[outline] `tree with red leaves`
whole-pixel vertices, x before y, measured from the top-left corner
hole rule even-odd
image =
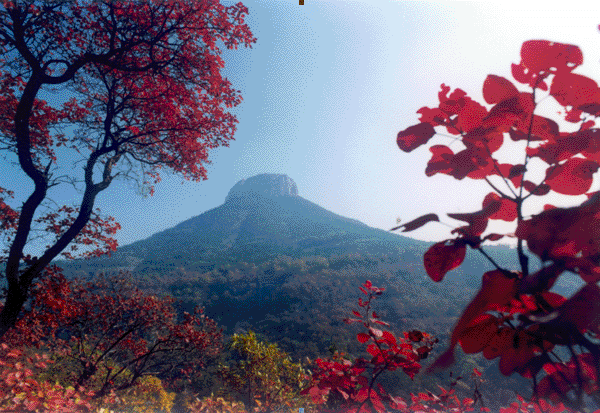
[[[392,411],[407,412],[416,410],[435,413],[440,412],[431,405],[436,404],[455,412],[474,411],[473,404],[479,400],[482,404],[480,411],[489,413],[490,409],[485,407],[478,388],[482,381],[477,378],[482,375],[475,367],[471,376],[475,381],[474,399],[466,398],[461,402],[455,394],[454,388],[449,391],[440,386],[442,392],[438,397],[430,391],[421,392],[417,395],[410,393],[413,404],[409,407],[402,397],[389,394],[377,380],[384,371],[394,371],[400,369],[412,379],[419,373],[421,366],[419,361],[427,358],[438,339],[418,330],[403,333],[403,337],[394,335],[391,331],[381,330],[377,325],[390,326],[383,321],[372,308],[372,301],[386,289],[374,286],[368,279],[359,289],[367,296],[367,300],[359,299],[359,306],[364,308],[364,313],[355,310],[351,311],[356,318],[343,319],[346,324],[362,323],[368,333],[357,333],[356,339],[367,346],[367,352],[372,356],[370,359],[358,358],[352,362],[342,353],[335,351],[332,359],[325,360],[319,359],[315,360],[310,385],[299,393],[310,396],[315,404],[325,406],[318,412],[329,413],[380,413]],[[462,377],[459,376],[450,386],[454,387]]]
[[[38,351],[50,353],[57,361],[50,372],[38,372],[36,378],[41,386],[44,380],[50,383],[59,382],[64,388],[85,389],[92,402],[105,404],[142,384],[144,378],[154,376],[170,385],[181,379],[189,379],[190,375],[200,373],[222,350],[222,330],[197,307],[194,314],[185,313],[180,318],[173,307],[174,301],[171,297],[157,297],[140,291],[127,281],[130,274],[122,273],[117,276],[103,277],[86,285],[73,281],[67,281],[55,265],[45,271],[39,282],[32,287],[33,297],[30,309],[24,311],[24,315],[5,336],[5,342],[13,349],[25,349],[36,357]],[[30,394],[21,402],[32,403],[37,399]],[[18,385],[24,377],[16,377]]]
[[[460,180],[466,177],[486,181],[494,191],[485,196],[480,211],[447,215],[468,224],[452,231],[457,237],[434,244],[424,255],[424,266],[431,279],[440,283],[447,272],[462,264],[468,246],[483,253],[495,268],[483,275],[481,288],[453,328],[450,347],[429,367],[428,372],[446,368],[454,363],[454,349],[459,343],[466,353],[482,353],[488,359],[500,358],[499,369],[505,376],[515,372],[533,380],[534,398],[544,397],[573,409],[581,409],[583,390],[589,395],[598,395],[600,380],[600,289],[597,284],[600,279],[600,191],[590,192],[594,174],[600,168],[600,129],[594,127],[600,112],[600,89],[595,81],[573,72],[583,61],[583,54],[577,46],[533,39],[522,44],[520,64],[512,64],[512,75],[516,81],[529,87],[532,92],[522,92],[508,79],[493,75],[487,77],[483,86],[483,96],[490,109],[476,102],[459,89],[450,93],[450,87],[442,85],[437,109],[424,107],[419,110],[420,123],[397,133],[397,144],[402,151],[410,152],[429,142],[438,127],[461,139],[466,148],[455,154],[447,145],[435,145],[430,148],[432,154],[425,175],[446,174]],[[499,266],[486,254],[481,245],[484,240],[497,241],[505,236],[517,237],[520,271],[509,271]],[[547,204],[542,212],[527,219],[523,216],[523,202],[531,196],[544,196],[551,191],[566,195],[586,195],[588,200],[578,206],[562,209]],[[580,126],[575,132],[561,132],[556,121],[535,114],[539,94],[545,92],[565,108],[564,120]],[[507,139],[526,142],[523,164],[500,163],[493,155]],[[563,272],[575,273],[587,284],[569,299],[549,291]],[[490,219],[518,223],[515,234],[483,234]],[[546,164],[545,176],[538,184],[525,178],[532,157]],[[428,214],[393,229],[414,230],[430,222],[439,220],[436,214]],[[554,361],[548,354],[556,345],[567,346],[572,356],[570,362]],[[532,274],[529,269],[529,257],[524,250],[525,241],[530,252],[541,258],[541,268]],[[546,376],[538,383],[537,375],[545,372]],[[575,393],[575,401],[567,396],[572,389]],[[499,183],[492,182],[492,177],[497,177]]]
[[[133,167],[139,167],[152,194],[154,189],[145,178],[153,178],[155,184],[161,180],[157,169],[167,166],[187,179],[198,181],[207,178],[204,166],[210,149],[227,145],[234,135],[237,119],[226,111],[242,102],[239,94],[219,72],[224,66],[219,41],[231,50],[239,45],[250,46],[256,41],[244,20],[249,10],[241,3],[226,7],[217,0],[186,2],[172,0],[106,1],[13,1],[1,0],[0,6],[0,136],[3,150],[18,158],[18,165],[34,183],[34,189],[18,211],[0,199],[1,227],[8,241],[5,274],[8,284],[6,300],[0,315],[0,338],[15,325],[34,280],[51,261],[60,254],[72,259],[71,252],[62,252],[70,244],[73,252],[78,244],[104,246],[85,255],[96,256],[116,249],[116,241],[109,237],[121,227],[110,219],[102,220],[93,210],[95,199],[116,177],[129,178]],[[83,183],[83,194],[77,207],[62,206],[41,217],[39,209],[52,186]],[[77,152],[84,162],[82,180],[75,172],[66,179],[54,178],[50,167],[59,163],[55,149],[60,147]],[[24,256],[24,249],[30,240],[33,222],[46,223],[46,231],[56,236],[40,257]],[[40,94],[54,88],[70,99],[51,105],[40,98]],[[71,126],[74,132],[68,136],[62,132],[63,126]],[[0,187],[0,194],[15,195],[12,191]]]

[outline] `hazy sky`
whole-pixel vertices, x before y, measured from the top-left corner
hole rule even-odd
[[[96,199],[103,216],[113,216],[123,227],[116,237],[121,246],[142,239],[222,204],[230,188],[239,180],[261,173],[285,173],[298,184],[299,195],[333,212],[385,230],[395,226],[397,216],[406,222],[426,213],[437,213],[443,222],[455,227],[463,224],[444,215],[449,212],[473,212],[480,209],[483,198],[491,190],[485,182],[466,179],[459,181],[445,175],[425,176],[424,170],[430,157],[429,144],[407,155],[396,147],[397,132],[419,122],[416,111],[423,106],[436,107],[441,83],[462,89],[483,105],[482,84],[489,73],[511,78],[510,64],[520,62],[520,47],[525,40],[544,39],[581,46],[585,64],[575,72],[600,80],[600,9],[584,9],[569,1],[562,9],[549,8],[547,3],[526,1],[521,9],[492,2],[440,2],[308,0],[301,7],[296,0],[275,1],[243,0],[250,9],[248,22],[258,41],[253,48],[225,52],[225,74],[242,93],[244,101],[235,111],[240,122],[232,145],[212,152],[207,181],[197,183],[185,181],[179,176],[165,174],[153,197],[143,198],[129,182],[116,181]],[[10,205],[20,206],[34,187],[24,173],[3,162],[0,166],[0,186],[15,190],[18,199]],[[406,236],[433,242],[449,238],[451,228],[434,222]],[[545,202],[564,207],[580,204],[586,197],[546,196],[537,203],[527,200],[525,214],[538,213]],[[48,192],[58,205],[80,202],[81,195],[64,184]],[[512,144],[501,160],[522,162],[523,146]],[[514,232],[515,224],[490,224],[488,231]],[[549,117],[558,110],[549,97],[542,106]],[[436,135],[430,144],[448,144],[448,138]],[[600,189],[596,181],[591,191]]]

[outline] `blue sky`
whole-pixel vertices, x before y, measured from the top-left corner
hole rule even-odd
[[[239,180],[261,173],[286,173],[297,183],[301,196],[336,213],[385,230],[395,226],[397,216],[405,222],[427,213],[437,213],[444,223],[454,226],[462,224],[445,216],[445,212],[475,212],[490,189],[485,182],[469,180],[458,181],[444,174],[426,178],[424,171],[430,156],[428,145],[408,154],[397,149],[396,136],[399,131],[419,122],[416,111],[423,106],[436,107],[441,83],[463,90],[483,104],[481,88],[488,73],[510,78],[510,63],[518,63],[521,44],[528,39],[544,39],[581,46],[585,64],[576,72],[600,80],[600,9],[583,9],[571,3],[558,10],[542,2],[522,2],[523,8],[486,2],[438,2],[307,0],[302,7],[296,1],[243,0],[250,9],[247,21],[258,41],[252,49],[226,50],[224,74],[242,94],[244,102],[234,110],[240,120],[234,142],[211,153],[207,181],[198,183],[185,181],[179,176],[164,173],[153,197],[143,198],[129,182],[117,181],[98,196],[96,206],[106,215],[115,217],[122,227],[116,236],[120,246],[143,239],[222,204],[230,188]],[[24,173],[3,161],[0,165],[0,186],[16,191],[16,200],[10,204],[19,207],[34,187]],[[405,235],[430,242],[450,238],[450,227],[434,223]],[[564,207],[580,204],[586,197],[547,196],[537,203],[525,203],[525,215],[539,212],[545,202]],[[49,196],[59,205],[80,202],[81,195],[65,184],[52,189]],[[514,144],[500,156],[505,161],[522,161],[523,147]],[[515,224],[495,223],[487,228],[495,232],[514,232]],[[550,98],[543,105],[547,117],[559,111]],[[431,144],[448,144],[447,138],[435,136]],[[27,252],[38,252],[34,244]],[[66,166],[63,172],[71,170],[70,162]],[[596,181],[591,190],[600,189]]]

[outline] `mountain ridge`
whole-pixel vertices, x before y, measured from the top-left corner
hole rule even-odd
[[[369,226],[359,221],[336,214],[297,195],[283,196],[268,191],[261,193],[255,191],[256,185],[247,185],[251,189],[242,196],[238,189],[237,196],[231,196],[233,189],[228,196],[228,200],[221,205],[150,236],[119,248],[109,257],[95,258],[91,260],[55,261],[55,263],[72,267],[74,263],[97,262],[105,266],[112,266],[111,262],[129,257],[129,261],[136,263],[134,268],[126,267],[135,271],[140,262],[151,256],[155,258],[164,256],[163,251],[175,252],[179,249],[173,245],[186,245],[187,255],[195,254],[195,262],[200,256],[209,260],[239,254],[249,259],[266,259],[281,255],[317,255],[342,246],[346,252],[379,252],[382,248],[392,253],[395,247],[391,244],[403,243],[415,245],[426,245],[424,241],[418,241]],[[290,180],[287,187],[294,188],[294,183]],[[359,243],[352,246],[349,239]]]

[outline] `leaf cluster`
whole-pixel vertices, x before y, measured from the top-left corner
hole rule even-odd
[[[476,102],[459,88],[450,93],[450,87],[443,84],[439,96],[439,108],[420,108],[420,123],[397,133],[397,144],[402,151],[410,152],[427,143],[442,128],[466,148],[456,153],[446,145],[433,145],[430,149],[432,156],[425,171],[426,175],[445,174],[460,180],[467,178],[485,181],[494,190],[484,198],[481,210],[471,213],[449,213],[449,217],[467,223],[451,231],[457,237],[434,244],[424,255],[424,266],[432,281],[441,282],[446,274],[463,263],[467,246],[482,253],[496,269],[483,274],[481,287],[453,328],[450,347],[428,368],[429,373],[454,364],[454,348],[459,344],[466,353],[482,353],[486,359],[500,358],[499,367],[503,375],[515,373],[533,380],[534,398],[547,397],[554,403],[563,402],[571,408],[581,408],[583,392],[597,395],[600,372],[600,351],[597,340],[600,329],[597,320],[600,308],[592,303],[600,300],[600,232],[600,191],[589,192],[596,172],[600,167],[600,134],[595,126],[600,107],[600,89],[595,81],[573,72],[583,61],[582,51],[576,46],[541,40],[531,40],[522,44],[520,64],[512,64],[512,75],[517,82],[528,86],[532,93],[520,91],[509,79],[493,75],[487,77],[483,86],[483,96],[490,109]],[[503,268],[486,254],[481,245],[484,240],[497,241],[506,236],[517,238],[520,269],[514,272]],[[588,200],[578,206],[563,209],[547,204],[542,212],[526,220],[523,213],[523,202],[533,196],[544,196],[551,191],[564,195],[586,195]],[[541,101],[535,97],[544,92],[564,108],[564,120],[580,126],[575,132],[560,132],[557,122],[534,113]],[[549,291],[564,272],[576,274],[586,283],[576,294],[568,299]],[[524,141],[526,147],[523,164],[502,163],[494,154],[509,140],[515,142]],[[514,234],[484,234],[490,219],[518,223]],[[427,214],[395,228],[411,231],[440,218],[435,214]],[[553,361],[548,355],[558,345],[567,346],[573,357],[566,363]],[[532,160],[546,165],[544,177],[537,183],[525,177],[532,169]],[[533,274],[529,269],[529,258],[524,252],[524,243],[530,251],[541,259],[542,267]],[[575,401],[567,396],[574,387]],[[539,383],[536,376],[547,373]],[[580,352],[576,354],[574,344],[579,346]],[[500,184],[491,182],[497,177]]]

